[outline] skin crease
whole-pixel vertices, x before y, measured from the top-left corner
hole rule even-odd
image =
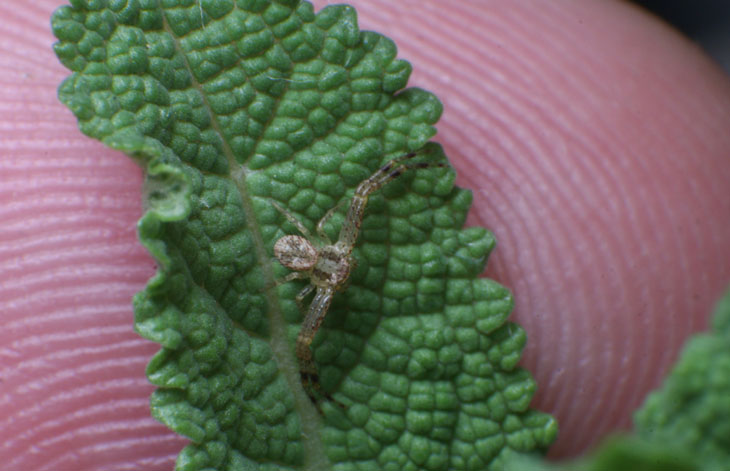
[[[434,91],[445,105],[436,140],[443,144],[459,174],[457,184],[474,190],[474,205],[467,224],[490,227],[499,239],[485,274],[512,289],[516,299],[512,318],[526,329],[529,339],[522,364],[533,372],[539,387],[532,406],[557,416],[562,433],[549,455],[554,459],[578,455],[608,433],[630,428],[630,414],[660,381],[688,334],[705,328],[710,308],[730,280],[730,200],[726,191],[730,175],[730,81],[698,48],[653,18],[620,2],[467,1],[446,3],[438,0],[353,0],[359,11],[361,27],[386,33],[415,68],[410,84]],[[136,240],[135,223],[140,215],[140,170],[127,158],[80,134],[72,114],[56,100],[56,87],[68,73],[52,55],[48,18],[61,0],[6,0],[0,4],[0,148],[0,461],[10,469],[57,470],[171,470],[176,454],[186,442],[149,417],[148,398],[153,389],[144,376],[145,364],[159,347],[133,333],[130,299],[155,272],[155,264]]]

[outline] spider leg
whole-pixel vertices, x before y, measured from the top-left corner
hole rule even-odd
[[[328,210],[318,223],[316,227],[317,233],[321,240],[323,242],[327,245],[331,245],[332,243],[329,238],[326,234],[324,230],[324,226],[327,221],[332,217],[342,204],[343,204],[344,200],[342,200],[335,205],[335,206]]]
[[[276,280],[274,286],[278,286],[296,279],[309,278],[309,273],[305,272],[294,271],[289,273],[285,276]]]
[[[357,196],[366,197],[386,184],[399,176],[409,169],[415,169],[433,167],[445,167],[445,164],[441,162],[420,162],[410,163],[406,161],[418,155],[416,151],[395,158],[387,163],[377,171],[369,178],[362,182],[357,188],[355,194]]]
[[[370,194],[376,191],[386,184],[403,174],[406,170],[433,167],[446,167],[445,163],[419,162],[411,163],[406,161],[418,155],[418,152],[411,152],[395,158],[383,166],[370,177],[359,184],[352,199],[348,212],[346,220],[341,230],[338,242],[346,245],[351,248],[356,242],[367,202]]]
[[[308,230],[295,216],[290,213],[276,202],[272,200],[271,203],[278,211],[284,215],[286,219],[298,229],[300,233],[304,235],[307,240],[312,240],[311,235]]]
[[[307,311],[304,305],[303,301],[306,296],[314,289],[314,285],[309,284],[298,293],[295,299],[298,307],[301,313],[306,313]],[[304,274],[305,278],[308,274]],[[294,272],[297,273],[302,273],[300,272]]]
[[[322,390],[316,366],[310,346],[327,313],[335,292],[334,287],[318,287],[296,341],[296,354],[299,360],[300,378],[304,389],[309,398],[321,413],[318,404],[318,398],[322,397],[344,408],[343,404],[336,400],[328,393]]]
[[[277,287],[280,285],[296,279],[300,279],[307,278],[309,276],[307,272],[300,272],[294,271],[289,273],[285,276],[275,280],[272,282],[266,282],[264,289],[267,290]]]

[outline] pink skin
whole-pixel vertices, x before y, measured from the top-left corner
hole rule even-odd
[[[696,47],[659,22],[623,3],[566,1],[555,7],[551,2],[448,2],[462,9],[447,8],[442,0],[352,0],[360,12],[360,26],[387,33],[414,67],[411,84],[437,92],[445,107],[437,136],[459,172],[458,184],[474,189],[474,204],[468,223],[491,227],[500,242],[486,273],[513,290],[516,301],[513,319],[526,327],[530,340],[522,363],[534,373],[540,387],[533,406],[557,415],[563,430],[550,456],[567,457],[582,453],[605,434],[630,427],[630,415],[650,389],[656,387],[688,335],[706,326],[708,310],[730,279],[730,198],[727,191],[730,178],[730,81]],[[56,86],[68,74],[52,54],[48,18],[61,0],[0,1],[0,147],[0,461],[6,469],[59,470],[171,469],[177,452],[186,442],[148,416],[148,398],[153,389],[144,376],[145,364],[158,347],[133,333],[130,299],[154,273],[155,264],[135,239],[135,222],[140,215],[140,171],[129,159],[81,135],[70,112],[56,100]]]

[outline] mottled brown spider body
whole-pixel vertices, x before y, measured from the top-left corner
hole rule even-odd
[[[338,289],[344,286],[349,276],[352,264],[351,251],[344,247],[338,247],[334,245],[328,245],[318,250],[309,240],[301,236],[288,235],[279,239],[274,246],[274,254],[282,265],[293,270],[307,273],[312,285],[325,287],[332,286]]]
[[[334,400],[330,395],[321,390],[316,366],[313,360],[310,346],[327,313],[335,292],[344,288],[355,264],[352,254],[359,232],[369,195],[400,175],[406,170],[434,166],[446,166],[440,163],[407,163],[406,161],[416,156],[416,151],[391,160],[368,178],[360,183],[355,191],[337,241],[332,243],[324,231],[324,224],[335,212],[339,205],[329,210],[316,225],[318,243],[313,242],[313,238],[305,226],[276,202],[272,202],[273,206],[287,218],[304,236],[287,235],[277,240],[274,247],[274,255],[282,265],[295,271],[276,282],[279,284],[296,279],[308,278],[310,283],[295,297],[299,308],[306,313],[296,344],[296,354],[299,360],[301,380],[305,391],[313,403],[317,405],[318,394],[330,400]],[[312,290],[317,290],[307,311],[303,305],[303,300]]]

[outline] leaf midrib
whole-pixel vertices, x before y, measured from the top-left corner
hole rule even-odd
[[[286,330],[287,325],[282,314],[278,300],[274,289],[265,289],[264,294],[267,299],[270,330],[269,344],[277,364],[294,396],[295,410],[300,415],[301,437],[303,456],[303,470],[318,471],[330,468],[330,463],[325,454],[319,431],[321,418],[302,388],[299,378],[299,368],[294,359],[288,342]],[[271,285],[275,278],[266,251],[259,224],[254,211],[252,202],[245,185],[246,169],[236,161],[234,154],[223,132],[201,85],[196,79],[184,50],[182,48],[178,38],[169,26],[165,12],[158,0],[157,5],[163,20],[163,28],[173,39],[177,53],[184,59],[186,69],[190,76],[192,85],[200,94],[203,104],[211,119],[211,127],[220,137],[224,155],[228,163],[229,176],[237,188],[248,229],[250,231],[259,265],[265,277],[267,285]]]

